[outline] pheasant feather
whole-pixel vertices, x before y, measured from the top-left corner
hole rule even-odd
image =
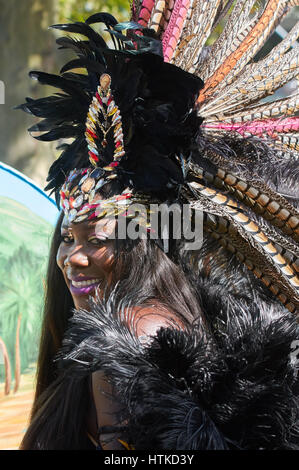
[[[190,4],[190,0],[177,0],[174,6],[169,22],[165,31],[163,35],[162,44],[163,44],[164,60],[169,63],[174,53],[175,49],[180,37]]]
[[[278,15],[278,11],[280,4],[280,0],[269,0],[259,20],[235,51],[228,56],[223,63],[206,82],[204,87],[198,99],[198,104],[205,102],[213,93],[216,87],[221,83],[222,86],[228,85],[232,82],[234,78],[243,68],[255,54],[257,51],[264,43],[273,29],[273,26]]]
[[[221,2],[217,0],[197,2],[195,0],[191,3],[190,16],[191,14],[189,21],[186,21],[187,25],[183,30],[181,36],[181,42],[177,41],[177,49],[174,53],[174,58],[172,62],[193,74],[196,69],[196,65],[200,55],[200,53],[213,27],[214,20],[217,14],[218,8]]]
[[[273,101],[269,103],[264,104],[260,104],[253,106],[248,107],[242,112],[237,112],[231,115],[227,115],[220,113],[214,116],[210,116],[204,120],[205,122],[222,121],[236,123],[242,123],[248,121],[254,121],[254,120],[270,118],[282,115],[292,115],[296,113],[299,109],[299,93],[290,96],[282,99]]]

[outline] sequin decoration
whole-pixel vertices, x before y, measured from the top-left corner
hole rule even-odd
[[[99,144],[104,150],[108,144],[107,140],[107,136],[113,128],[114,147],[115,146],[113,158],[113,162],[102,168],[106,171],[114,171],[117,167],[121,158],[125,155],[122,125],[122,118],[118,107],[115,102],[110,88],[111,82],[111,77],[107,74],[102,74],[100,78],[100,84],[91,102],[87,116],[85,136],[89,152],[89,160],[93,167],[97,167],[100,162],[100,158],[99,149],[96,141],[99,141],[98,128],[100,128],[102,135],[100,143]]]
[[[88,193],[92,190],[95,185],[95,180],[92,178],[88,177],[83,183],[81,187],[81,190],[86,193]]]
[[[107,212],[103,207],[108,207],[109,211],[113,211],[115,206],[117,213],[125,211],[126,207],[125,200],[128,196],[124,197],[121,203],[114,198],[110,198],[104,201],[100,200],[95,202],[97,193],[105,184],[117,177],[116,171],[120,162],[121,158],[125,155],[121,114],[112,94],[111,89],[111,76],[105,72],[100,77],[96,93],[93,97],[87,114],[85,135],[91,167],[79,170],[75,169],[70,172],[62,188],[60,193],[63,209],[68,215],[69,222],[80,222],[84,220],[103,217]],[[103,151],[108,144],[107,137],[113,130],[114,149],[113,159],[111,163],[102,168],[100,165],[101,161],[101,147]],[[102,132],[99,136],[99,128]]]
[[[96,197],[100,188],[110,180],[111,176],[116,178],[116,174],[112,175],[110,174],[104,178],[102,177],[103,173],[102,171],[95,173],[95,169],[87,168],[72,171],[63,186],[60,193],[63,209],[66,217],[69,223],[77,223],[85,221],[91,221],[105,217],[113,216],[117,217],[121,216],[132,219],[136,217],[135,211],[130,212],[130,205],[135,203],[144,204],[147,208],[147,214],[150,214],[149,204],[153,202],[147,195],[141,194],[133,194],[131,190],[127,188],[120,194],[111,197],[106,199],[97,199]],[[139,221],[144,227],[148,227],[146,217]]]

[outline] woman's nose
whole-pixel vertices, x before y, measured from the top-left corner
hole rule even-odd
[[[81,266],[88,266],[89,263],[89,259],[82,246],[76,246],[67,256],[64,264],[74,265]]]

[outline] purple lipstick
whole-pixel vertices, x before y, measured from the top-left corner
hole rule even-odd
[[[79,278],[75,279],[70,279],[70,289],[73,294],[78,295],[87,295],[98,286],[101,281],[101,279],[97,278]]]

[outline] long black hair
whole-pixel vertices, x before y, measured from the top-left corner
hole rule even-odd
[[[87,438],[85,422],[89,400],[88,382],[87,378],[66,378],[63,372],[59,372],[54,359],[61,347],[64,334],[74,307],[73,301],[64,279],[61,271],[56,262],[56,256],[61,240],[60,231],[63,218],[63,212],[59,218],[53,237],[49,257],[45,305],[37,369],[37,379],[35,396],[31,416],[31,422],[21,444],[21,449],[87,449],[91,447]],[[123,289],[127,292],[134,287],[138,287],[140,297],[149,300],[154,299],[177,315],[182,322],[190,324],[194,321],[201,321],[201,313],[196,293],[181,265],[173,262],[159,247],[153,240],[134,240],[116,241],[112,286],[121,280]]]

